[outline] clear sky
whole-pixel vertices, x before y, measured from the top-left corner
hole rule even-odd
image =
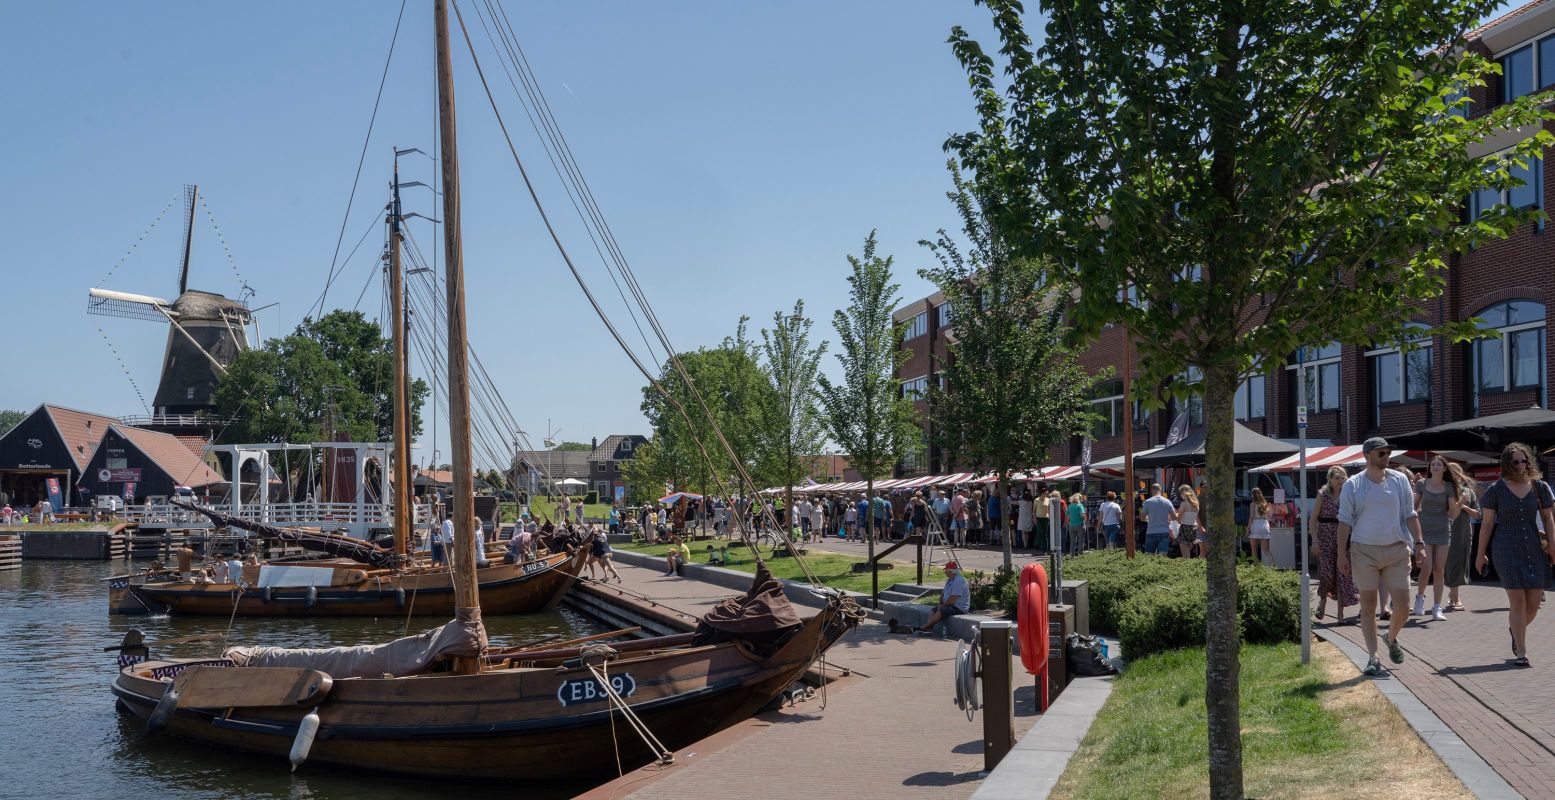
[[[265,337],[290,332],[319,297],[331,262],[399,3],[334,1],[326,3],[11,3],[0,31],[5,156],[0,159],[0,229],[5,243],[0,328],[8,335],[0,407],[29,410],[41,401],[114,415],[143,414],[141,403],[99,329],[110,338],[148,403],[155,392],[166,329],[154,323],[87,316],[84,297],[91,286],[174,297],[182,222],[177,201],[149,237],[140,235],[185,183],[197,183],[254,298]],[[846,300],[846,257],[877,227],[882,252],[895,255],[903,300],[922,298],[931,288],[914,273],[929,260],[917,241],[955,223],[942,143],[972,123],[970,94],[945,40],[953,23],[987,35],[987,12],[967,2],[508,2],[504,6],[608,220],[678,350],[716,344],[749,314],[753,332],[802,297],[820,333],[831,339],[830,314]],[[470,335],[517,419],[537,443],[549,422],[566,440],[648,430],[639,410],[643,382],[592,315],[539,224],[455,30]],[[430,148],[435,125],[430,1],[408,5],[341,256],[373,225],[386,199],[392,146]],[[495,87],[521,150],[575,257],[602,289],[608,280],[504,79]],[[375,272],[383,234],[375,227],[327,296],[328,307],[360,307],[376,317],[383,301]],[[196,230],[190,286],[235,295],[239,282],[203,210]],[[429,191],[410,188],[405,209],[441,216]],[[407,178],[436,182],[431,161],[411,156],[403,163]],[[488,74],[498,69],[485,34],[472,31]],[[431,227],[417,222],[416,235],[431,249]]]

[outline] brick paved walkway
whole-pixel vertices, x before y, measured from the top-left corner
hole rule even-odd
[[[952,704],[955,641],[888,634],[881,624],[867,621],[828,651],[827,662],[854,670],[854,676],[831,685],[823,712],[820,698],[764,715],[676,753],[677,765],[658,773],[645,769],[595,790],[584,797],[683,800],[688,797],[846,797],[850,800],[969,797],[982,782],[982,716],[970,721]],[[619,564],[624,588],[695,615],[731,594],[729,590],[696,581],[666,576],[655,570]],[[1034,692],[1029,678],[1019,673],[1016,696],[1016,735],[1023,735],[1036,720]]]
[[[1467,612],[1449,612],[1445,621],[1431,622],[1428,617],[1413,617],[1399,637],[1408,655],[1406,663],[1392,669],[1393,674],[1448,725],[1517,791],[1530,798],[1555,798],[1555,676],[1555,609],[1548,604],[1530,628],[1528,653],[1533,669],[1513,668],[1506,622],[1507,605],[1504,592],[1496,586],[1466,586],[1461,590]],[[1359,626],[1344,626],[1333,629],[1358,644],[1363,642]]]

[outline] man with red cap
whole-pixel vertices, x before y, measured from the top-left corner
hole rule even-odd
[[[955,561],[948,561],[943,568],[947,579],[941,594],[941,601],[924,625],[917,630],[926,633],[931,632],[941,621],[953,616],[968,613],[970,608],[968,583],[960,573],[959,564]]]

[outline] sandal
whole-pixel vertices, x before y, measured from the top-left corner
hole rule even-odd
[[[1528,658],[1524,656],[1515,658],[1512,662],[1515,667],[1526,668],[1531,666]]]
[[[1321,608],[1316,611],[1314,618],[1315,620],[1320,621],[1324,620],[1325,616],[1324,612]]]

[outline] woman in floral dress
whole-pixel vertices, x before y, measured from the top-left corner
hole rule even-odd
[[[1317,620],[1324,620],[1328,599],[1333,598],[1337,604],[1335,619],[1337,624],[1345,624],[1344,609],[1347,605],[1359,605],[1358,592],[1349,575],[1341,572],[1337,565],[1338,548],[1337,525],[1340,492],[1348,476],[1344,468],[1336,465],[1328,470],[1326,484],[1319,489],[1316,503],[1308,522],[1308,530],[1316,530],[1316,546],[1318,551],[1319,573],[1318,608],[1315,615]]]

